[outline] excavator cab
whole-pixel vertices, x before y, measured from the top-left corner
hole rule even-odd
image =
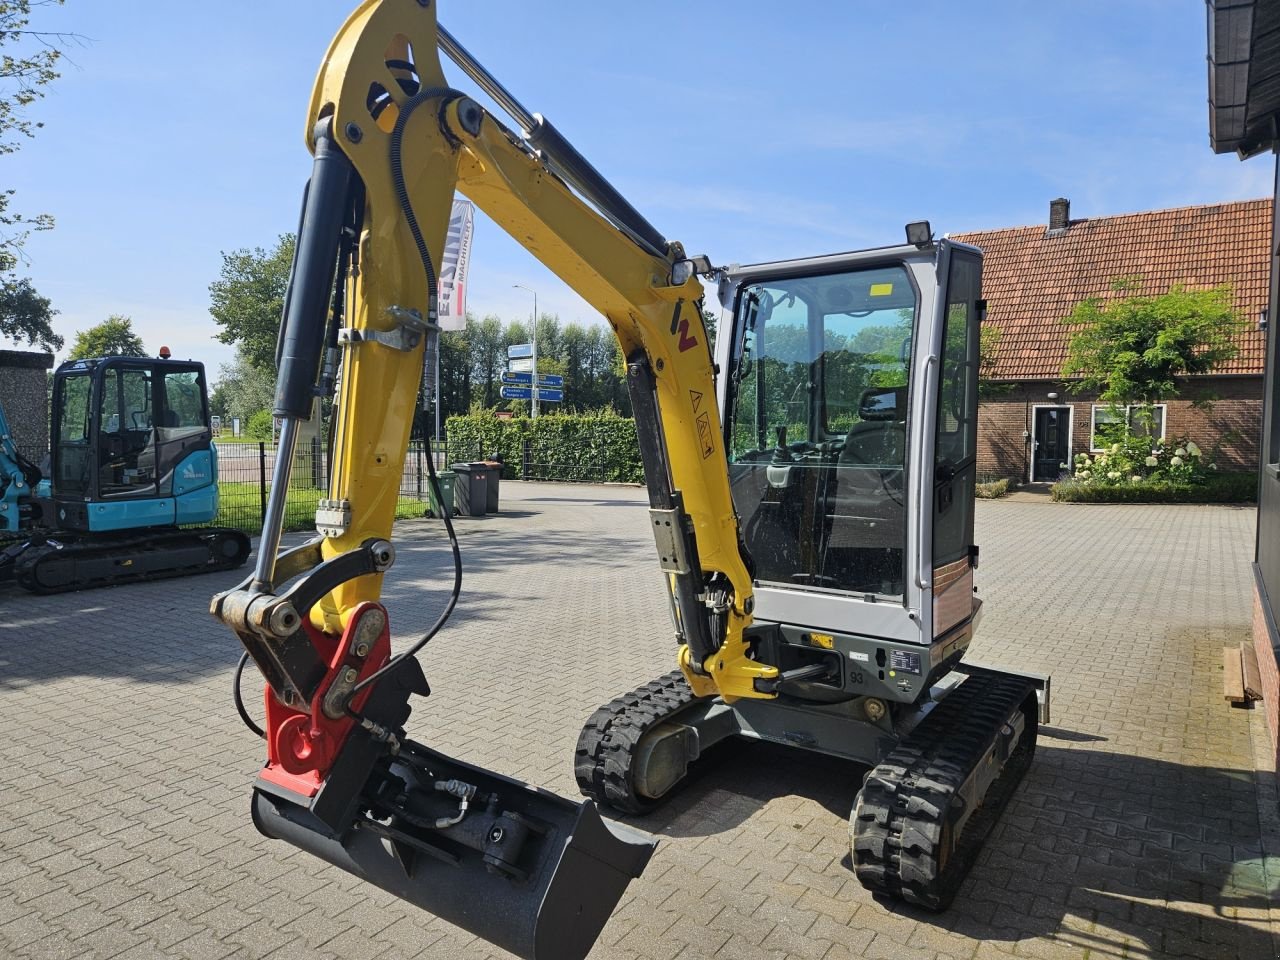
[[[212,442],[205,372],[201,362],[146,357],[113,357],[63,363],[54,375],[49,508],[60,529],[94,533],[209,522],[217,515],[216,450]]]
[[[867,634],[894,644],[901,660],[919,665],[916,671],[894,671],[893,683],[882,683],[881,671],[836,670],[822,682],[851,696],[875,691],[896,700],[914,700],[934,673],[966,646],[978,605],[973,595],[973,524],[979,348],[981,251],[944,240],[832,256],[731,268],[720,277],[721,304],[733,314],[730,335],[719,340],[720,388],[731,489],[746,551],[753,561],[757,621],[787,625],[788,630]],[[940,643],[947,645],[946,659],[919,652]],[[875,655],[854,642],[843,659],[850,654]]]

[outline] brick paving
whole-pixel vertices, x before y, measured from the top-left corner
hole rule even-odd
[[[592,956],[601,960],[805,958],[1188,958],[1247,960],[1273,956],[1278,858],[1274,780],[1254,767],[1266,761],[1260,712],[1231,709],[1221,700],[1221,646],[1248,637],[1254,511],[1221,507],[1086,506],[984,501],[977,514],[986,613],[973,657],[1054,675],[1054,716],[1032,768],[950,912],[937,916],[873,901],[849,872],[846,818],[863,768],[766,746],[728,744],[701,777],[658,814],[634,822],[661,835],[660,851],[617,909]],[[205,615],[208,596],[239,578],[219,575],[43,599],[7,590],[0,604],[0,957],[29,958],[483,958],[505,954],[253,830],[247,803],[262,744],[242,728],[229,701],[229,678],[239,651],[231,634]],[[574,796],[571,753],[581,723],[596,705],[672,667],[671,632],[640,491],[633,488],[504,484],[505,515],[462,522],[467,586],[455,619],[422,656],[434,694],[415,708],[411,735],[445,751]],[[424,520],[399,527],[399,559],[385,590],[396,637],[405,641],[434,617],[448,586],[447,550],[437,530]]]

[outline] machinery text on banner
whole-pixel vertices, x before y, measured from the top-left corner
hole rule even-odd
[[[474,209],[470,201],[454,198],[443,257],[439,289],[438,315],[442,331],[460,331],[465,329],[465,296],[467,275],[474,225],[473,219]]]

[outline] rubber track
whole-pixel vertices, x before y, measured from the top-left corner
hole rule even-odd
[[[89,540],[61,541],[61,547],[46,544],[32,547],[18,556],[13,574],[19,585],[33,593],[45,595],[123,583],[156,580],[234,569],[244,564],[251,549],[250,541],[243,532],[229,528],[203,528],[188,530],[173,530],[151,533],[114,541]],[[190,546],[194,542],[203,542],[209,549],[208,560],[204,563],[138,574],[124,572],[114,576],[74,581],[68,584],[46,584],[39,579],[39,565],[47,558],[65,559],[75,556],[89,556],[95,554],[126,559],[132,554],[150,553],[172,545],[181,548]],[[235,540],[239,548],[234,556],[226,559],[215,552],[216,545],[228,538]]]
[[[974,673],[947,696],[896,749],[868,774],[850,818],[855,871],[862,884],[872,891],[934,910],[946,909],[958,891],[976,855],[1032,760],[1037,731],[1034,685],[1025,678],[987,671]],[[990,785],[980,807],[966,822],[962,836],[942,850],[947,838],[944,826],[952,808],[952,799],[1009,718],[1020,708],[1026,712],[1025,732],[996,780]],[[939,856],[947,857],[945,866],[939,871]]]
[[[697,701],[681,672],[676,670],[614,700],[595,711],[587,721],[579,737],[575,752],[575,776],[583,795],[624,813],[638,814],[650,811],[663,801],[640,796],[635,790],[633,780],[635,755],[641,739],[646,732],[690,706]]]

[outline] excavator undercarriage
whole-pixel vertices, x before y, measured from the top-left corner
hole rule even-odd
[[[55,533],[21,541],[0,550],[0,583],[9,578],[28,591],[39,594],[49,594],[228,570],[242,566],[250,554],[250,539],[241,531],[229,528],[207,527],[199,529],[155,529],[129,536],[94,537],[65,533]]]
[[[780,701],[724,703],[720,698],[696,699],[680,671],[673,671],[597,709],[583,726],[575,753],[575,776],[584,796],[630,816],[650,813],[677,792],[693,768],[715,745],[733,736],[859,760],[880,754],[856,794],[850,821],[854,871],[863,885],[876,893],[939,911],[950,905],[976,854],[1031,762],[1048,680],[967,666],[923,704],[894,718],[902,736],[871,723],[861,708],[838,711],[801,702]]]

